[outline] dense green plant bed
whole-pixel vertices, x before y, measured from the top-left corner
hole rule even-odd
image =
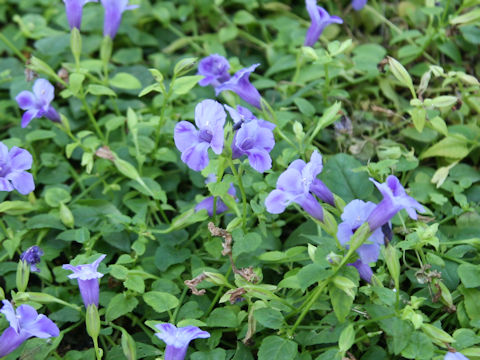
[[[0,348],[0,359],[46,359],[285,360],[480,359],[480,173],[478,169],[480,157],[480,0],[339,1],[195,0],[158,1],[144,0],[2,0],[0,4]]]

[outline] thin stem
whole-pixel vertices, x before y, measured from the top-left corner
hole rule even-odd
[[[242,216],[242,221],[244,233],[246,230],[247,207],[247,203],[246,196],[243,184],[241,177],[239,173],[236,169],[232,159],[228,158],[229,165],[231,169],[233,174],[237,179],[241,194],[242,198],[243,209]]]
[[[13,43],[11,43],[0,31],[0,40],[13,52],[25,63],[29,60],[22,54],[20,50],[17,49]]]
[[[86,100],[85,95],[82,88],[80,96],[80,99],[95,130],[97,134],[103,142],[105,140],[104,136],[91,110],[89,105]]]

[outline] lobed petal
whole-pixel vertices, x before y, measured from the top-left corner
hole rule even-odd
[[[181,160],[194,171],[199,171],[204,169],[208,165],[209,161],[208,152],[209,144],[205,142],[201,142],[191,146],[184,151],[181,156]]]
[[[19,107],[23,110],[28,110],[34,107],[35,107],[35,95],[30,91],[22,91],[15,98]]]

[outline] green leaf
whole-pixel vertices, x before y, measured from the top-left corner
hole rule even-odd
[[[373,191],[373,185],[368,179],[368,174],[365,172],[355,172],[352,170],[362,166],[362,164],[352,156],[345,154],[336,154],[328,159],[320,176],[320,178],[332,192],[342,198],[347,203],[355,199],[362,199],[367,200]]]
[[[52,131],[48,130],[36,129],[26,134],[25,139],[30,143],[41,140],[51,139],[56,137],[56,133]]]
[[[138,305],[138,301],[135,297],[131,296],[127,296],[121,293],[114,296],[110,301],[107,307],[106,312],[106,321],[112,321],[120,317],[133,311],[134,308]]]
[[[343,291],[335,286],[330,286],[330,299],[336,316],[339,322],[344,322],[350,311],[354,299]]]
[[[340,335],[339,340],[339,348],[342,353],[344,353],[351,348],[351,347],[354,343],[355,339],[355,332],[353,324],[349,324],[346,328],[343,329]]]
[[[240,237],[235,237],[233,244],[233,254],[235,258],[242,253],[247,253],[255,251],[261,244],[262,240],[261,236],[258,233],[252,232],[245,235],[241,235]]]
[[[79,243],[84,243],[90,240],[90,233],[88,229],[84,227],[81,228],[72,230],[67,230],[58,234],[57,239],[67,241],[75,241]]]
[[[235,328],[239,326],[239,325],[236,313],[229,307],[225,307],[221,308],[217,308],[212,311],[207,320],[208,326],[213,327],[228,327]]]
[[[132,90],[141,88],[141,82],[134,76],[128,73],[125,73],[122,72],[115,74],[114,77],[109,80],[109,84],[114,87],[120,88],[121,89]]]
[[[283,318],[282,313],[278,310],[271,308],[261,308],[254,311],[254,317],[259,323],[265,327],[273,329],[280,329],[283,323]]]
[[[198,351],[192,354],[190,358],[192,360],[225,360],[226,356],[226,352],[225,350],[221,348],[217,348],[209,351]]]
[[[258,354],[258,360],[291,360],[295,359],[298,353],[298,344],[290,340],[285,339],[278,336],[273,335],[265,338],[260,346]]]
[[[94,84],[90,84],[87,88],[86,92],[96,96],[106,95],[107,96],[117,96],[115,92],[111,89],[105,86],[101,85]]]
[[[462,159],[468,155],[470,151],[467,146],[467,140],[464,136],[460,134],[456,134],[455,137],[449,136],[443,139],[436,144],[427,149],[419,158],[422,159],[430,157],[445,157],[455,159]]]
[[[202,75],[193,75],[189,76],[186,76],[176,79],[173,85],[173,90],[174,94],[181,95],[187,94],[203,77]]]
[[[480,266],[466,263],[460,265],[457,270],[459,276],[462,282],[466,288],[474,288],[480,286]]]
[[[4,201],[0,203],[0,213],[3,213],[11,215],[20,215],[28,213],[35,210],[37,207],[27,201],[21,201],[15,200],[17,201]]]
[[[32,229],[51,228],[62,230],[66,230],[64,226],[61,222],[59,218],[51,214],[42,214],[31,217],[28,221],[27,220],[26,226],[28,229]]]
[[[152,291],[144,294],[143,297],[144,301],[153,308],[156,312],[161,313],[177,307],[179,304],[179,300],[174,296],[168,293],[156,291]]]
[[[68,192],[63,188],[57,187],[53,187],[55,188],[48,188],[45,193],[44,195],[45,201],[50,207],[56,207],[60,206],[61,203],[67,203],[71,200],[71,196],[69,192]]]
[[[412,93],[414,93],[413,84],[412,80],[408,72],[403,66],[402,64],[395,59],[391,57],[387,57],[390,68],[391,71],[397,80],[404,86],[410,89]]]
[[[302,291],[304,291],[310,286],[316,283],[325,279],[330,275],[331,275],[331,271],[326,270],[324,266],[316,263],[312,263],[314,264],[309,264],[301,268],[301,269],[297,274],[298,281],[301,287]]]

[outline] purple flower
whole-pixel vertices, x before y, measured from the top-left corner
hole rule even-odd
[[[422,212],[426,211],[423,206],[413,198],[407,195],[399,180],[395,176],[391,175],[387,178],[386,182],[381,184],[371,178],[370,179],[381,193],[383,197],[382,201],[372,211],[367,220],[369,224],[371,231],[374,231],[392,219],[401,209],[405,209],[410,217],[415,220],[418,218],[415,210]]]
[[[81,26],[83,6],[89,2],[98,2],[98,0],[63,0],[65,4],[67,17],[69,25],[71,29],[75,28],[80,29]]]
[[[164,356],[164,360],[182,360],[185,358],[188,346],[191,341],[198,338],[206,338],[211,337],[209,333],[200,329],[200,328],[193,326],[189,326],[177,328],[174,325],[167,323],[155,325],[155,327],[161,331],[155,335],[167,344]]]
[[[16,100],[20,108],[27,111],[23,114],[21,124],[22,128],[25,128],[33,118],[40,118],[44,116],[49,119],[56,122],[60,122],[60,117],[56,110],[50,104],[54,98],[54,87],[47,79],[37,79],[33,86],[33,92],[27,91],[22,91],[16,96]]]
[[[314,194],[324,201],[330,204],[334,205],[334,198],[331,192],[322,181],[316,178],[323,168],[322,157],[318,151],[314,151],[308,164],[299,159],[291,163],[287,170],[282,173],[277,181],[277,188],[270,193],[265,200],[265,204],[268,212],[275,214],[282,213],[288,205],[294,202],[300,205],[305,211],[318,220],[323,221],[323,210],[321,206],[313,195]]]
[[[202,75],[205,77],[199,81],[199,86],[206,86],[211,85],[215,87],[219,86],[220,84],[230,79],[229,71],[230,67],[228,60],[224,57],[218,54],[214,54],[202,59],[199,63],[198,68],[198,75]]]
[[[234,122],[233,130],[237,130],[244,124],[254,120],[258,121],[260,126],[267,129],[272,130],[272,132],[276,125],[266,120],[261,119],[257,119],[253,113],[249,109],[239,105],[237,105],[235,109],[227,105],[224,105],[225,109],[229,112],[230,116]]]
[[[342,24],[343,20],[337,16],[330,16],[328,12],[323,8],[317,5],[317,0],[306,0],[306,7],[308,12],[311,19],[311,25],[308,30],[306,36],[304,44],[306,46],[313,46],[318,40],[325,27],[333,23]]]
[[[367,219],[376,206],[376,204],[369,202],[365,202],[361,200],[354,200],[345,206],[341,219],[344,221],[338,225],[337,237],[341,245],[348,247],[348,243],[355,232]],[[369,282],[373,273],[368,264],[372,262],[377,262],[381,246],[384,242],[384,236],[381,228],[377,228],[368,239],[367,242],[360,246],[356,251],[360,259],[351,265],[355,266],[359,272],[361,278]]]
[[[90,305],[95,304],[98,308],[99,292],[99,283],[98,279],[104,276],[104,274],[98,272],[97,269],[100,263],[107,255],[102,254],[97,260],[90,264],[84,264],[75,266],[68,264],[61,266],[65,269],[74,272],[68,276],[71,279],[77,279],[79,288],[84,304],[86,308]]]
[[[32,156],[27,150],[13,146],[9,151],[6,145],[0,142],[0,191],[11,191],[15,189],[19,192],[24,195],[28,194],[34,190],[35,186],[32,175],[25,170],[30,170],[32,163]]]
[[[232,145],[232,154],[234,159],[245,155],[248,157],[250,165],[258,172],[262,173],[272,167],[272,161],[269,152],[273,149],[275,142],[272,130],[261,125],[258,120],[252,120],[242,125],[235,135]]]
[[[29,248],[24,252],[21,254],[20,258],[21,260],[26,262],[30,265],[31,269],[31,271],[35,272],[39,272],[40,271],[36,266],[36,264],[40,263],[41,259],[41,256],[45,253],[36,245]]]
[[[459,352],[449,352],[451,351],[447,352],[444,358],[444,360],[469,360],[468,358]]]
[[[105,10],[104,21],[104,36],[109,36],[112,40],[115,37],[121,22],[123,12],[127,10],[132,10],[138,8],[138,5],[128,5],[129,0],[100,0]]]
[[[367,2],[367,0],[352,0],[352,2],[351,4],[353,9],[357,11],[361,10],[366,4]]]
[[[233,77],[215,88],[216,94],[217,96],[223,91],[229,90],[234,92],[242,99],[248,103],[258,108],[261,108],[260,99],[261,101],[261,96],[257,89],[250,83],[249,76],[260,64],[255,64],[247,68],[242,69],[235,73]]]
[[[0,312],[4,314],[10,325],[2,334],[0,337],[0,357],[3,357],[10,353],[20,346],[24,341],[32,337],[44,338],[55,337],[59,336],[59,329],[49,318],[42,314],[38,315],[37,311],[29,305],[20,305],[15,312],[15,310],[10,302],[6,300],[2,300],[3,306]]]
[[[208,216],[213,216],[213,210],[214,198],[213,196],[209,196],[196,205],[195,211],[199,211],[203,209],[207,210]],[[217,197],[216,204],[216,213],[219,214],[224,212],[228,210],[227,206],[221,199]],[[236,198],[236,190],[231,182],[229,189],[227,193],[233,197]],[[205,182],[207,184],[212,182],[216,182],[216,177],[214,174],[210,174],[207,178]]]
[[[211,148],[215,154],[221,154],[223,149],[224,137],[223,128],[226,118],[226,114],[222,106],[217,102],[213,100],[207,99],[198,104],[195,109],[195,122],[198,128],[198,131],[194,125],[187,121],[181,121],[175,126],[174,135],[175,146],[182,152],[181,159],[185,163],[193,170],[198,171],[203,169],[209,164],[208,149]]]

